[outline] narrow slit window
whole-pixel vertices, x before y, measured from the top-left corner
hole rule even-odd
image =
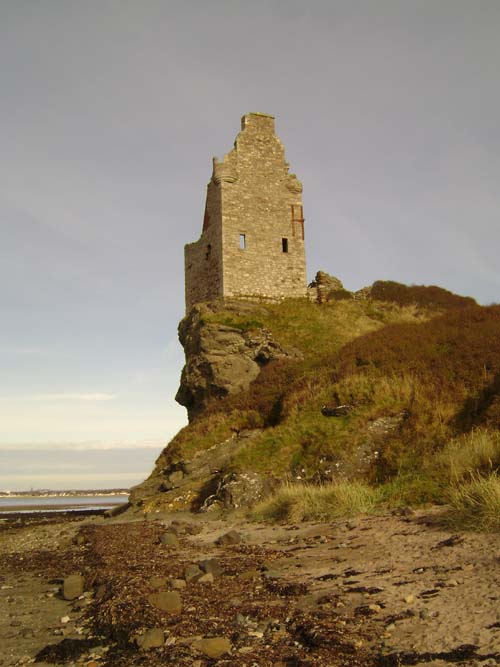
[[[246,235],[241,233],[239,235],[239,247],[241,250],[245,250],[246,248]]]
[[[288,253],[288,238],[282,238],[282,249],[283,253]]]

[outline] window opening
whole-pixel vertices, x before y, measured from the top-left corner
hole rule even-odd
[[[246,235],[241,233],[239,235],[239,248],[242,250],[246,249]]]
[[[208,244],[207,247],[205,257],[207,261],[210,258],[211,254],[211,248],[212,250],[211,244]]]
[[[282,250],[284,253],[288,253],[288,239],[286,238],[282,238]]]

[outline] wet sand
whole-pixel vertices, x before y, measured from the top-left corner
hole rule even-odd
[[[86,511],[92,509],[87,505],[69,503],[64,505],[57,504],[49,505],[51,504],[43,505],[42,510],[38,504],[22,504],[10,506],[8,510],[0,510],[0,518],[8,518],[13,514],[27,513],[31,517],[38,514],[43,514],[49,512],[60,512],[62,513],[70,511]],[[104,508],[96,510],[103,512]],[[110,509],[114,505],[109,505]]]

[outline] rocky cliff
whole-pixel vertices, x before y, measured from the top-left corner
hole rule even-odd
[[[259,308],[254,304],[235,301],[215,302],[196,304],[178,326],[179,341],[184,349],[186,362],[182,372],[180,385],[175,400],[186,408],[190,421],[203,412],[209,403],[247,389],[258,376],[261,369],[271,361],[301,357],[297,350],[286,349],[275,340],[268,329],[255,322],[259,314]],[[239,326],[224,323],[239,321]]]

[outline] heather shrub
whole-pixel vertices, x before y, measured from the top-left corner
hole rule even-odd
[[[370,290],[370,298],[374,300],[381,301],[392,302],[402,306],[414,304],[421,308],[426,308],[444,310],[468,307],[476,304],[475,300],[470,297],[459,296],[443,288],[435,286],[413,285],[409,286],[392,281],[376,281],[372,286]]]

